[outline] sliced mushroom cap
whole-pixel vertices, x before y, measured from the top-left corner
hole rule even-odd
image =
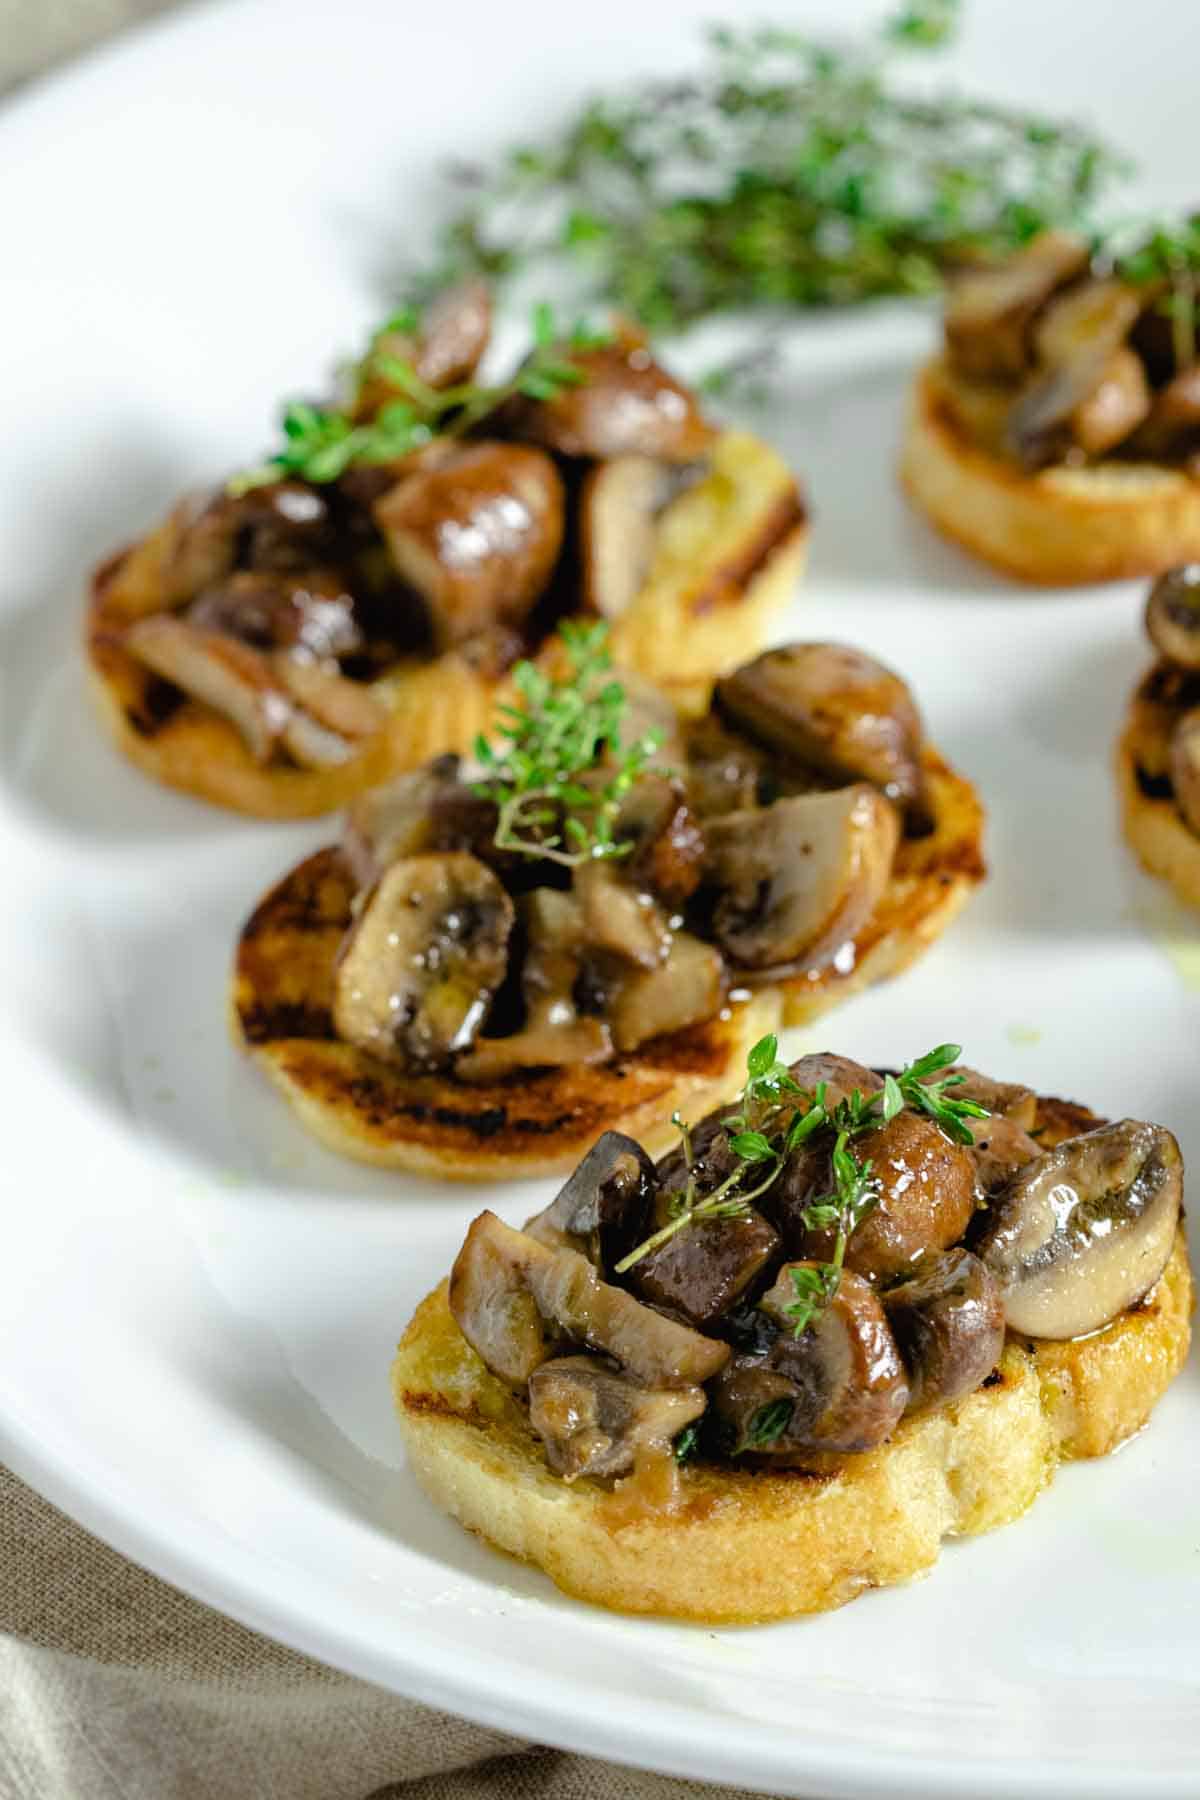
[[[875,1279],[903,1274],[925,1252],[942,1250],[961,1237],[974,1213],[976,1197],[975,1164],[970,1152],[949,1140],[929,1117],[907,1110],[855,1139],[854,1152],[861,1165],[870,1162],[876,1205],[850,1238],[845,1254],[846,1267]],[[826,1231],[807,1232],[800,1250],[801,1257],[826,1260],[832,1252],[832,1235]],[[833,1190],[832,1176],[821,1184],[821,1191]]]
[[[1005,1344],[1005,1312],[997,1284],[983,1263],[966,1249],[955,1248],[921,1257],[901,1280],[881,1294],[884,1311],[908,1373],[910,1413],[955,1399],[977,1388],[995,1368]]]
[[[516,425],[518,435],[567,456],[607,459],[633,454],[672,463],[693,462],[704,455],[716,433],[702,416],[693,393],[667,373],[654,359],[640,335],[624,330],[611,342],[597,348],[563,352],[563,359],[576,367],[583,378],[578,385],[564,388],[550,400],[522,403]]]
[[[1166,572],[1153,583],[1148,598],[1145,616],[1146,629],[1155,647],[1166,660],[1182,668],[1200,670],[1200,563],[1190,563]]]
[[[462,846],[437,843],[435,801],[445,787],[458,787],[459,758],[450,753],[418,769],[403,773],[384,784],[367,790],[353,801],[345,817],[341,847],[360,889],[372,888],[390,862],[433,848],[458,848]]]
[[[855,1453],[874,1448],[892,1434],[909,1399],[906,1374],[879,1300],[868,1282],[849,1272],[844,1272],[836,1295],[814,1323],[795,1337],[793,1316],[786,1310],[797,1301],[792,1271],[812,1264],[788,1263],[760,1302],[760,1309],[778,1328],[778,1335],[765,1360],[771,1371],[792,1383],[793,1409],[773,1446],[760,1447],[779,1459],[816,1451]],[[724,1410],[720,1382],[713,1390],[713,1409],[719,1418]]]
[[[605,860],[586,863],[574,870],[573,893],[580,906],[584,939],[590,948],[607,951],[639,969],[654,970],[667,960],[673,936],[663,912],[653,895],[626,879],[627,865]]]
[[[1035,344],[1042,367],[1020,396],[1009,417],[1008,434],[1011,447],[1027,467],[1037,468],[1060,457],[1071,442],[1074,415],[1094,394],[1137,318],[1142,303],[1136,291],[1115,280],[1096,278],[1070,290],[1048,307],[1035,328]]]
[[[1183,1165],[1176,1139],[1160,1126],[1125,1119],[1064,1142],[1021,1169],[993,1206],[989,1224],[974,1248],[999,1283],[1009,1327],[1034,1337],[1069,1339],[1100,1329],[1144,1295],[1160,1277],[1173,1243],[1182,1201]]]
[[[666,1453],[680,1430],[703,1414],[707,1403],[703,1388],[696,1386],[680,1389],[647,1389],[593,1357],[578,1355],[554,1358],[541,1364],[529,1380],[530,1423],[544,1443],[550,1468],[569,1482],[585,1475],[595,1478],[616,1477],[630,1472],[647,1453]]]
[[[1030,364],[1030,327],[1035,316],[1060,286],[1082,272],[1089,263],[1087,241],[1053,230],[1039,234],[1025,248],[997,266],[969,272],[957,278],[950,287],[945,314],[945,336],[950,359],[963,374],[980,379],[1017,379]]]
[[[1042,1153],[1041,1146],[1026,1130],[1013,1119],[1001,1113],[995,1113],[984,1119],[968,1119],[966,1123],[974,1138],[974,1147],[970,1153],[974,1159],[978,1189],[982,1196],[988,1196],[1002,1190],[1017,1171]]]
[[[1088,455],[1099,456],[1120,444],[1146,420],[1151,408],[1151,393],[1142,362],[1133,350],[1123,347],[1113,353],[1104,367],[1096,385],[1071,416],[1070,431],[1075,443]]]
[[[370,418],[391,399],[407,398],[406,390],[388,378],[385,357],[409,364],[421,381],[432,388],[445,388],[471,379],[489,343],[492,317],[491,293],[483,280],[468,279],[444,291],[427,307],[416,329],[383,330],[374,341],[366,379],[361,383],[354,408],[356,418]]]
[[[1200,835],[1200,708],[1192,708],[1180,716],[1173,726],[1170,742],[1170,776],[1177,806],[1190,830]]]
[[[533,1368],[551,1352],[536,1356],[524,1294],[532,1298],[543,1327],[543,1348],[551,1342],[573,1342],[610,1356],[634,1378],[648,1386],[680,1389],[704,1384],[728,1361],[729,1347],[653,1311],[624,1290],[605,1283],[585,1257],[568,1248],[552,1249],[504,1225],[493,1213],[484,1211],[474,1222],[452,1271],[449,1294],[451,1309],[464,1335],[492,1370],[506,1380],[527,1380]],[[516,1353],[510,1349],[503,1326],[503,1311],[515,1298]]]
[[[436,645],[443,649],[461,642],[494,623],[520,625],[545,588],[559,554],[564,530],[564,488],[550,457],[527,445],[477,441],[456,449],[435,464],[406,476],[374,503],[373,513],[398,572],[419,592],[429,608]]]
[[[907,685],[895,673],[861,651],[830,643],[803,643],[770,649],[717,682],[716,706],[741,731],[839,781],[867,780],[902,807],[919,799],[923,783],[920,758],[923,733],[920,716]]]
[[[524,1069],[591,1064],[611,1057],[613,1043],[606,1021],[579,1013],[575,997],[585,942],[581,910],[574,896],[541,887],[521,899],[521,915],[528,943],[520,981],[527,1014],[522,1029],[509,1035],[480,1039],[471,1053],[460,1059],[455,1072],[461,1080],[479,1082],[502,1078]]]
[[[653,561],[660,512],[672,489],[670,466],[651,457],[625,454],[597,464],[585,477],[580,496],[580,542],[586,605],[606,619],[620,619],[627,611],[644,585]]]
[[[364,634],[355,614],[355,598],[337,572],[317,568],[294,573],[265,570],[242,570],[203,590],[187,609],[186,620],[203,630],[224,632],[262,650],[300,650],[320,660],[352,655],[364,646]]]
[[[172,614],[158,613],[139,620],[129,627],[122,641],[138,661],[200,702],[213,708],[236,727],[251,754],[260,762],[266,762],[279,747],[294,709],[262,654],[221,633],[203,631]]]
[[[725,995],[725,965],[717,948],[683,930],[672,935],[668,956],[653,969],[628,969],[606,984],[605,1010],[617,1051],[627,1052],[650,1040],[711,1019],[720,1011]]]
[[[284,652],[275,654],[271,666],[282,687],[308,716],[328,731],[348,741],[352,750],[387,724],[388,714],[364,685],[310,659]]]
[[[406,857],[388,866],[343,940],[335,973],[333,1017],[339,1037],[383,1059],[418,1068],[443,1067],[475,1041],[507,969],[508,942],[514,922],[514,905],[493,872],[469,853],[453,852]]]
[[[552,1202],[526,1223],[525,1232],[552,1248],[568,1247],[585,1255],[603,1273],[612,1268],[645,1235],[651,1202],[659,1186],[656,1168],[636,1141],[621,1133],[606,1130],[587,1153]]]
[[[899,839],[899,819],[893,807],[872,787],[862,783],[832,792],[788,797],[766,808],[728,814],[707,822],[706,877],[719,892],[713,916],[714,936],[735,962],[753,970],[802,961],[811,971],[826,967],[845,951],[875,909],[886,889]]]
[[[743,1298],[769,1267],[779,1250],[779,1235],[762,1215],[750,1207],[740,1216],[700,1220],[642,1258],[629,1273],[629,1285],[644,1300],[700,1328],[714,1324]],[[665,1203],[652,1223],[655,1227],[665,1224],[669,1216]]]

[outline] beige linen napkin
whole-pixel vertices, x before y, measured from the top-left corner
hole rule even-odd
[[[6,1471],[0,1469],[0,1800],[399,1800],[474,1800],[483,1796],[549,1800],[733,1800],[729,1790],[630,1771],[537,1747],[401,1699],[287,1650],[201,1605],[134,1565],[82,1530]]]

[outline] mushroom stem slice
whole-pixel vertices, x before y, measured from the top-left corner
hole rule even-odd
[[[719,892],[713,920],[714,936],[735,962],[753,970],[800,961],[816,972],[851,950],[856,936],[880,901],[890,876],[900,833],[897,812],[874,787],[861,783],[837,791],[787,797],[766,808],[730,813],[707,822],[707,877]]]
[[[251,754],[259,761],[268,762],[283,737],[293,713],[293,703],[277,682],[266,659],[255,650],[223,634],[203,631],[174,615],[159,612],[136,622],[128,629],[123,640],[130,653],[151,670],[225,717],[239,732]]]
[[[416,1068],[444,1067],[475,1040],[506,971],[508,942],[514,922],[513,903],[492,871],[468,853],[451,852],[408,857],[389,866],[344,939],[335,974],[333,1017],[340,1037],[383,1059]]]
[[[1125,1119],[1068,1140],[1021,1168],[993,1206],[990,1222],[975,1248],[999,1285],[1009,1327],[1033,1337],[1067,1340],[1099,1330],[1142,1297],[1158,1281],[1171,1251],[1182,1201],[1183,1165],[1177,1141],[1164,1127]]]

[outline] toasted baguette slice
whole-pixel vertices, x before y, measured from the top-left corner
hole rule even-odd
[[[1159,664],[1147,674],[1133,696],[1117,749],[1117,775],[1124,833],[1146,871],[1167,882],[1184,904],[1200,909],[1200,837],[1186,824],[1169,787],[1169,740],[1176,713],[1157,698],[1158,678],[1163,665]]]
[[[87,614],[85,632],[90,684],[100,719],[122,752],[153,778],[216,804],[268,819],[302,818],[337,810],[363,790],[445,751],[469,752],[479,733],[490,730],[498,703],[511,697],[511,680],[482,673],[462,651],[403,661],[370,687],[390,721],[354,758],[331,769],[312,770],[257,762],[234,727],[208,706],[178,696],[124,649],[123,627],[162,606],[155,574],[165,545],[164,529],[97,571]],[[716,674],[762,647],[772,615],[787,602],[801,573],[808,540],[804,506],[793,475],[775,451],[749,433],[728,431],[715,441],[706,478],[671,502],[660,518],[655,557],[646,582],[612,632],[614,660],[656,680],[685,712],[702,712]]]
[[[335,1036],[331,1014],[335,955],[351,917],[354,881],[337,851],[329,848],[300,864],[266,895],[243,929],[237,952],[232,1004],[234,1033],[316,1136],[337,1152],[361,1161],[459,1179],[512,1178],[570,1170],[602,1130],[620,1128],[657,1150],[672,1140],[669,1118],[676,1107],[697,1117],[738,1087],[749,1047],[781,1023],[811,1020],[866,983],[896,973],[924,951],[952,919],[982,875],[982,812],[973,789],[929,749],[925,766],[937,826],[929,838],[902,842],[888,892],[836,971],[760,989],[717,1020],[650,1043],[605,1065],[530,1072],[517,1079],[468,1084],[442,1076],[415,1076],[388,1066]]]
[[[637,1516],[593,1481],[569,1485],[551,1472],[524,1409],[467,1344],[449,1311],[445,1282],[422,1302],[401,1341],[392,1371],[394,1396],[413,1473],[432,1500],[491,1544],[543,1569],[565,1592],[610,1609],[715,1623],[750,1623],[830,1610],[872,1587],[909,1581],[935,1564],[943,1539],[988,1531],[1024,1514],[1064,1460],[1104,1455],[1140,1429],[1187,1358],[1194,1294],[1183,1229],[1155,1289],[1103,1330],[1077,1342],[1032,1341],[1010,1333],[998,1368],[979,1390],[944,1408],[905,1420],[889,1443],[863,1455],[815,1457],[807,1470],[757,1471],[701,1462],[683,1468],[677,1509]],[[1047,1146],[1097,1121],[1081,1108],[1043,1101],[1040,1121]]]
[[[920,372],[911,401],[899,472],[909,494],[943,535],[1017,579],[1050,586],[1090,583],[1154,574],[1200,557],[1200,482],[1181,469],[1161,464],[1105,459],[1089,466],[1053,466],[1031,474],[990,445],[995,436],[987,390],[975,390],[958,380],[939,359]]]

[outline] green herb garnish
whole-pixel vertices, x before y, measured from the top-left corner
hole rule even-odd
[[[892,78],[897,58],[934,51],[955,35],[959,0],[909,0],[863,43],[829,42],[777,28],[710,30],[708,63],[693,77],[657,81],[590,101],[549,138],[512,149],[490,170],[455,168],[456,179],[475,191],[442,231],[434,266],[416,285],[425,295],[468,273],[501,280],[547,266],[586,297],[616,305],[655,330],[675,329],[713,313],[754,305],[837,305],[883,294],[923,294],[937,287],[944,271],[965,261],[1002,258],[1048,226],[1087,228],[1097,196],[1124,165],[1091,133],[1039,116],[951,95],[924,96]]]
[[[682,1464],[693,1458],[698,1449],[700,1434],[700,1426],[698,1421],[694,1421],[682,1429],[674,1441],[674,1455],[677,1463]]]
[[[1200,215],[1193,215],[1181,221],[1156,223],[1152,228],[1139,227],[1139,238],[1132,248],[1120,248],[1134,228],[1126,227],[1097,242],[1097,254],[1110,260],[1117,276],[1135,286],[1161,287],[1166,289],[1155,302],[1156,310],[1171,320],[1172,347],[1177,369],[1187,368],[1197,359],[1200,274]]]
[[[667,1198],[668,1221],[616,1264],[615,1272],[622,1275],[685,1229],[708,1219],[744,1217],[751,1203],[772,1186],[791,1152],[824,1128],[836,1133],[830,1160],[833,1188],[809,1201],[802,1216],[808,1230],[836,1233],[829,1261],[792,1269],[797,1301],[785,1309],[794,1321],[796,1336],[816,1322],[838,1292],[848,1241],[878,1203],[881,1190],[870,1159],[860,1163],[851,1146],[857,1137],[894,1119],[907,1105],[928,1115],[953,1142],[970,1145],[974,1140],[967,1119],[989,1117],[986,1107],[951,1094],[966,1078],[956,1074],[930,1079],[959,1060],[962,1047],[946,1043],[907,1065],[896,1075],[886,1074],[881,1090],[866,1095],[857,1089],[830,1108],[824,1083],[811,1092],[802,1088],[779,1057],[777,1038],[773,1034],[756,1043],[747,1056],[747,1074],[738,1109],[723,1121],[728,1145],[736,1160],[733,1170],[709,1193],[700,1192],[691,1128],[677,1111],[672,1120],[681,1137],[686,1173],[685,1186]]]
[[[615,836],[620,804],[664,739],[661,732],[652,730],[626,746],[621,735],[628,702],[620,681],[602,679],[611,664],[606,623],[564,622],[560,629],[571,669],[561,678],[525,661],[515,666],[514,681],[524,705],[499,707],[498,745],[479,736],[474,751],[486,774],[472,791],[496,804],[499,816],[493,840],[498,848],[574,867],[593,860],[612,860],[628,855],[634,844]]]
[[[759,1408],[750,1420],[741,1449],[768,1449],[774,1447],[789,1423],[794,1409],[794,1403],[791,1399],[782,1397]]]
[[[552,308],[542,301],[532,309],[532,352],[507,380],[491,386],[471,382],[437,389],[422,381],[412,361],[391,352],[386,345],[392,334],[412,335],[419,327],[419,314],[411,307],[393,316],[375,333],[366,356],[349,374],[356,395],[369,379],[380,379],[399,394],[383,403],[371,418],[357,421],[351,412],[299,402],[288,403],[282,414],[283,445],[263,462],[231,479],[227,489],[235,495],[290,476],[321,485],[338,479],[350,466],[392,463],[440,437],[463,436],[516,395],[544,402],[587,379],[569,355],[610,342],[609,336],[581,322],[568,329],[560,328]]]

